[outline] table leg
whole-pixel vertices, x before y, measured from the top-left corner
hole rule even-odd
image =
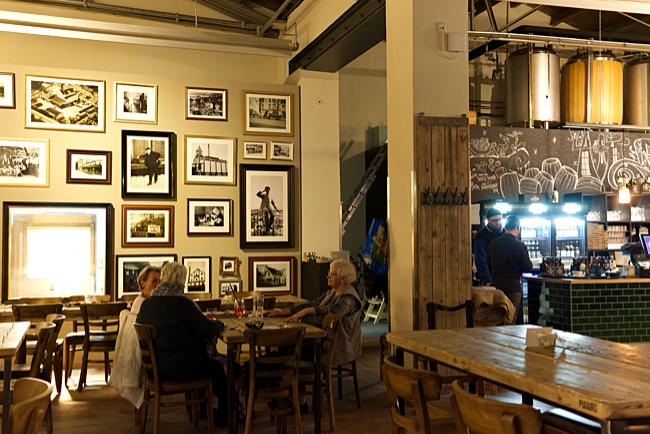
[[[3,404],[2,434],[8,434],[10,431],[9,421],[9,417],[11,401],[11,377],[12,357],[5,357],[4,364],[4,381]]]
[[[238,413],[237,415],[238,397],[236,396],[235,379],[236,351],[237,345],[227,345],[227,388],[228,410],[228,434],[235,434],[237,430],[237,422]]]
[[[322,410],[321,399],[322,395],[321,374],[321,343],[319,338],[314,341],[315,351],[315,369],[314,382],[315,380],[314,388],[313,401],[314,423],[314,434],[321,434],[321,416]]]

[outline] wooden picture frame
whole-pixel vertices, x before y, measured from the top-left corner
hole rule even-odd
[[[111,184],[112,180],[112,151],[81,150],[66,149],[66,183],[71,184]]]
[[[293,136],[293,93],[253,91],[243,90],[243,104],[244,134],[259,135]]]
[[[185,293],[205,293],[212,294],[212,289],[211,285],[212,279],[212,273],[211,264],[212,260],[211,256],[182,256],[182,264],[187,267],[187,276],[185,284]]]
[[[121,122],[140,123],[157,124],[158,120],[158,85],[138,84],[125,83],[115,82],[115,122]]]
[[[189,184],[232,185],[236,185],[237,157],[237,139],[232,137],[201,136],[195,135],[184,135],[184,183]]]
[[[187,201],[187,236],[232,236],[233,232],[233,201],[229,199],[195,199],[189,198]]]
[[[177,254],[171,254],[169,255],[116,255],[115,267],[116,271],[116,299],[119,300],[123,295],[138,294],[140,291],[137,279],[138,275],[146,266],[151,265],[161,268],[169,262],[177,261]]]
[[[249,291],[260,291],[266,294],[273,295],[285,295],[294,293],[294,288],[295,258],[292,256],[279,256],[275,257],[248,257],[248,279]]]
[[[245,141],[243,146],[244,150],[243,159],[255,159],[266,160],[267,156],[267,145],[265,141]]]
[[[105,81],[31,75],[27,74],[25,78],[25,128],[49,129],[71,131],[96,132],[105,133]]]
[[[227,276],[239,276],[239,261],[238,257],[226,257],[222,256],[219,260],[219,269],[220,275]]]
[[[282,160],[293,161],[294,147],[293,142],[279,142],[271,141],[270,160]]]
[[[196,87],[185,87],[185,119],[190,120],[228,121],[228,112],[227,89]]]
[[[127,130],[122,130],[122,198],[174,199],[176,191],[176,133],[170,132]]]
[[[8,72],[0,72],[0,108],[16,109],[15,86],[15,74]]]
[[[122,232],[121,243],[122,247],[174,247],[174,205],[122,205]]]
[[[49,187],[49,140],[45,139],[20,139],[0,138],[0,186]]]

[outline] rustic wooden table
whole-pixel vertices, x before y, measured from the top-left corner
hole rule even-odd
[[[9,419],[9,415],[11,403],[11,373],[13,359],[19,347],[21,346],[30,325],[30,321],[14,322],[0,323],[0,355],[4,360],[3,403],[2,433],[10,433]]]
[[[600,422],[604,432],[616,432],[621,420],[650,417],[650,365],[650,348],[613,342],[562,331],[555,331],[560,339],[554,349],[534,350],[525,350],[526,329],[533,326],[516,326],[484,327],[465,329],[430,330],[387,333],[387,340],[400,350],[423,355],[444,364],[550,403],[582,414]]]

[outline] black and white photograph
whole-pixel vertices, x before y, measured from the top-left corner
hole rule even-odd
[[[49,140],[11,139],[0,139],[0,186],[21,186],[44,187],[49,186]]]
[[[241,165],[241,181],[240,198],[243,209],[240,215],[241,222],[240,247],[245,248],[289,247],[293,245],[292,227],[293,207],[293,166],[285,166]]]
[[[266,142],[259,142],[246,141],[244,144],[244,159],[259,159],[266,160]]]
[[[175,134],[171,132],[163,132],[122,130],[122,198],[175,198]]]
[[[146,123],[157,124],[157,95],[158,89],[156,85],[129,84],[125,83],[115,83],[115,121],[123,122]]]
[[[146,267],[150,265],[161,268],[166,264],[177,260],[177,254],[170,255],[116,255],[116,285],[117,291],[116,298],[119,299],[126,294],[138,294],[140,290],[137,280],[139,273]]]
[[[293,143],[277,142],[271,142],[271,159],[276,160],[286,160],[293,161]]]
[[[236,169],[237,165],[236,158],[237,154],[236,147],[237,139],[230,137],[196,136],[187,134],[184,138],[184,157],[185,164],[184,171],[186,184],[205,184],[236,185]]]
[[[244,134],[291,136],[293,131],[292,114],[292,94],[288,93],[284,93],[245,91],[243,92],[244,102]]]
[[[188,199],[188,225],[187,234],[191,236],[194,235],[220,235],[227,236],[232,235],[232,200],[228,199]]]
[[[294,281],[293,283],[294,267],[294,257],[289,256],[287,257],[249,257],[249,291],[261,291],[270,294],[289,294],[293,293]]]
[[[239,275],[239,259],[236,257],[220,257],[219,267],[219,271],[221,275],[227,276],[228,275],[235,276]]]
[[[241,288],[242,282],[241,280],[219,280],[219,297],[223,297],[231,294],[234,292],[241,292]]]
[[[12,109],[16,108],[15,99],[15,74],[6,72],[0,72],[0,108],[8,108]]]
[[[66,183],[95,184],[111,184],[112,151],[106,151],[76,150],[66,149]]]
[[[122,205],[122,247],[174,247],[174,207],[162,205]]]
[[[105,82],[101,81],[27,75],[25,93],[25,128],[56,129],[60,130],[94,132],[105,132]]]
[[[182,256],[182,263],[186,266],[188,271],[186,280],[185,291],[187,293],[206,293],[211,294],[211,256]]]
[[[227,90],[225,89],[186,87],[185,118],[193,120],[227,121]]]

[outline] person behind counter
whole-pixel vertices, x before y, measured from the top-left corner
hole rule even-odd
[[[479,281],[483,285],[487,285],[492,280],[489,268],[487,264],[487,251],[492,242],[503,235],[503,231],[501,226],[502,218],[501,212],[495,208],[490,208],[487,212],[486,216],[487,220],[487,225],[482,228],[478,233],[473,245],[474,260]]]
[[[518,312],[522,296],[521,278],[523,272],[527,272],[532,271],[532,264],[526,246],[520,241],[517,238],[520,232],[520,221],[518,217],[514,215],[507,216],[505,227],[505,234],[491,243],[487,251],[487,265],[491,274],[491,285],[503,291],[510,299],[514,305]]]

